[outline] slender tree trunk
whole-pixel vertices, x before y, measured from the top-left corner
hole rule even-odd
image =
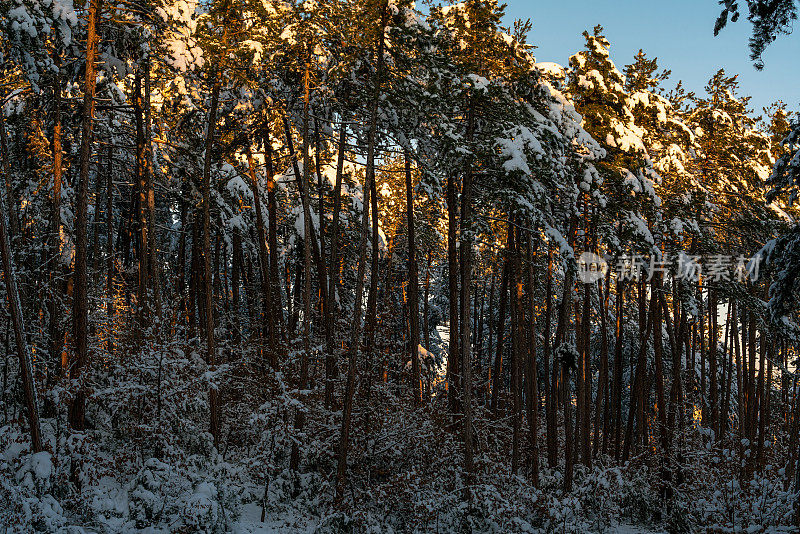
[[[459,287],[458,272],[458,213],[457,195],[454,172],[450,171],[447,176],[446,195],[448,218],[447,252],[448,266],[449,318],[449,335],[447,368],[446,372],[448,398],[450,413],[455,414],[459,412],[460,381],[459,348],[460,337],[459,328],[459,311],[458,291]]]
[[[669,406],[667,427],[668,431],[668,442],[671,444],[676,432],[676,426],[680,419],[680,415],[683,410],[682,362],[682,353],[687,322],[683,314],[676,320],[679,325],[677,326],[678,332],[673,338],[671,342],[672,348],[672,382],[670,392],[670,406]],[[666,300],[663,294],[660,297],[662,309],[668,323],[668,330],[673,331],[672,325],[669,323],[670,317],[667,308]],[[676,312],[681,308],[678,302],[678,292],[673,279],[673,293],[674,305]]]
[[[151,307],[155,312],[156,316],[160,316],[161,312],[158,251],[157,242],[158,244],[155,204],[154,175],[152,140],[151,95],[150,62],[148,58],[144,64],[143,72],[144,84],[144,96],[143,100],[144,114],[145,157],[144,161],[146,168],[146,195],[148,248],[147,252],[148,258],[148,288],[150,292]]]
[[[622,426],[622,406],[621,397],[623,386],[623,370],[622,361],[623,339],[624,287],[621,281],[617,280],[615,288],[616,299],[615,308],[616,327],[615,336],[615,345],[612,400],[613,412],[614,452],[615,459],[619,462],[620,458],[622,440],[621,430]]]
[[[748,364],[749,368],[748,389],[748,424],[747,431],[748,447],[751,451],[751,455],[746,467],[748,478],[752,471],[755,458],[754,444],[758,419],[758,404],[756,379],[755,362],[757,355],[757,319],[755,313],[749,312],[749,345],[748,352],[749,360]]]
[[[148,279],[150,270],[148,264],[149,256],[148,233],[149,228],[147,207],[148,195],[149,170],[146,162],[147,152],[144,134],[143,103],[141,81],[141,67],[135,72],[134,83],[134,111],[136,127],[136,169],[138,197],[138,254],[139,258],[138,271],[137,316],[140,327],[137,331],[137,336],[141,335],[142,330],[150,318],[148,303],[149,280]]]
[[[759,362],[758,383],[757,387],[758,395],[758,408],[754,415],[758,420],[753,422],[757,432],[756,450],[754,455],[755,467],[759,470],[763,467],[764,436],[766,427],[766,417],[768,402],[768,392],[765,373],[766,367],[767,335],[767,331],[762,331],[759,337]]]
[[[548,465],[551,469],[556,467],[558,463],[557,409],[559,404],[556,395],[556,383],[558,363],[553,360],[551,369],[552,352],[551,347],[551,327],[553,300],[553,253],[552,246],[548,244],[548,251],[547,278],[545,290],[546,294],[544,336],[544,371],[545,393],[546,429],[547,434],[546,438]]]
[[[565,493],[571,491],[573,482],[574,459],[572,415],[572,402],[569,379],[570,367],[568,362],[562,361],[560,366],[561,370],[561,383],[562,381],[561,392],[564,415],[564,422],[565,444],[564,448],[565,460],[564,489]]]
[[[263,140],[265,152],[267,187],[268,235],[270,281],[272,304],[271,312],[273,316],[272,323],[276,338],[279,337],[285,340],[285,323],[283,311],[278,258],[277,235],[277,212],[276,183],[274,171],[272,147],[269,132],[266,131]],[[292,302],[287,287],[287,302]],[[278,347],[274,349],[277,353]]]
[[[419,403],[421,396],[420,369],[418,349],[420,339],[419,330],[419,322],[418,269],[416,253],[413,186],[411,168],[411,154],[406,148],[404,152],[405,166],[406,206],[408,233],[408,261],[409,283],[409,309],[410,339],[409,346],[412,369],[412,377],[414,400],[415,405]]]
[[[232,234],[231,275],[232,320],[231,323],[231,340],[234,345],[239,345],[241,338],[240,334],[241,326],[237,323],[240,316],[241,301],[240,296],[241,274],[242,265],[241,262],[241,235],[238,227],[233,227]],[[263,274],[268,277],[268,272]]]
[[[496,283],[496,277],[493,269],[491,272],[491,278],[488,305],[486,312],[488,316],[486,319],[488,323],[487,357],[487,371],[491,378],[491,360],[494,338],[494,311],[493,311],[495,287]],[[485,397],[484,399],[484,405],[485,403]]]
[[[698,293],[700,322],[699,326],[700,356],[701,373],[700,382],[700,392],[701,420],[703,426],[708,426],[709,418],[708,408],[706,400],[706,387],[707,379],[706,380],[707,365],[706,329],[702,280],[698,281]]]
[[[101,211],[100,207],[104,182],[102,178],[104,165],[102,150],[98,149],[97,160],[97,170],[94,183],[95,184],[94,197],[94,210],[92,224],[92,243],[91,247],[92,259],[92,273],[99,276],[100,266],[102,255],[99,246],[99,236],[102,230],[100,217]]]
[[[334,381],[339,372],[336,366],[337,359],[335,343],[336,333],[336,293],[339,282],[339,233],[341,206],[341,197],[344,163],[346,148],[346,116],[342,113],[339,134],[335,185],[333,194],[333,205],[332,220],[330,232],[330,254],[328,298],[328,314],[326,320],[328,321],[329,343],[327,348],[326,363],[325,402],[327,407],[334,406]]]
[[[596,456],[599,449],[601,438],[603,444],[602,451],[606,452],[608,425],[608,407],[605,401],[607,395],[608,379],[608,354],[607,331],[607,319],[608,297],[607,292],[603,290],[603,283],[602,279],[598,281],[598,296],[600,308],[599,312],[601,321],[600,336],[600,364],[595,406],[593,456]],[[601,429],[601,416],[603,417],[602,424],[602,439],[600,435]]]
[[[743,365],[741,357],[742,351],[740,346],[739,323],[741,316],[738,309],[738,301],[734,301],[735,303],[734,307],[732,331],[733,343],[733,348],[735,357],[737,392],[738,399],[737,404],[736,418],[737,422],[740,441],[743,436],[744,400],[743,393]]]
[[[107,149],[106,196],[106,285],[107,309],[107,320],[109,324],[109,330],[107,336],[107,352],[112,356],[114,352],[114,337],[115,297],[114,284],[115,266],[113,238],[114,229],[113,224],[113,147],[110,142]]]
[[[462,185],[460,239],[459,247],[461,275],[461,311],[460,332],[461,338],[460,347],[461,351],[460,358],[463,384],[463,410],[464,416],[462,428],[464,445],[464,471],[466,475],[465,497],[467,501],[471,502],[471,486],[473,474],[473,440],[472,417],[472,369],[470,315],[469,289],[472,283],[472,253],[473,239],[471,234],[472,224],[472,188],[473,170],[470,162],[468,162]],[[474,108],[470,97],[469,107],[467,115],[467,129],[466,138],[470,142],[474,129]]]
[[[71,367],[70,376],[71,380],[78,380],[88,360],[88,327],[87,260],[87,211],[88,189],[94,116],[94,101],[96,85],[96,61],[98,42],[97,27],[100,15],[102,0],[89,0],[86,48],[85,79],[79,162],[79,176],[76,194],[77,198],[75,226],[76,239],[75,256],[75,269],[73,295],[73,320],[75,348],[75,360]],[[83,431],[85,424],[85,393],[83,388],[79,385],[72,402],[69,415],[69,424],[75,431]]]
[[[7,296],[19,362],[20,375],[22,383],[28,420],[30,425],[31,448],[34,453],[42,451],[42,444],[39,417],[39,409],[32,356],[27,343],[25,325],[15,271],[14,260],[8,230],[8,216],[7,201],[5,191],[0,188],[0,254],[2,261],[6,296]],[[10,180],[10,175],[5,177]]]
[[[267,239],[265,231],[261,192],[251,152],[248,143],[247,157],[248,173],[250,178],[256,215],[257,251],[259,262],[262,295],[264,300],[263,331],[267,338],[269,353],[268,357],[270,365],[273,369],[277,369],[277,350],[275,316],[275,308],[272,297],[272,277],[269,263],[270,259],[266,243]]]
[[[532,236],[528,232],[527,253],[528,267],[527,271],[528,299],[529,316],[528,321],[529,330],[528,335],[529,339],[528,343],[529,353],[527,358],[526,373],[527,390],[526,388],[528,418],[530,433],[529,441],[530,453],[531,483],[536,487],[539,482],[539,456],[538,433],[539,420],[538,416],[540,400],[538,386],[537,345],[536,305],[535,290],[534,261]]]
[[[644,436],[645,431],[644,406],[645,406],[647,365],[647,342],[653,327],[655,296],[651,296],[650,311],[646,313],[646,325],[640,337],[640,347],[637,360],[633,387],[631,396],[622,459],[623,463],[629,459],[634,443]],[[634,422],[636,422],[636,433],[634,433]]]
[[[565,460],[564,491],[568,492],[572,490],[574,463],[574,442],[572,416],[572,396],[570,384],[570,373],[575,367],[575,346],[567,347],[561,351],[558,366],[561,375],[560,396],[564,417],[564,432],[565,436],[564,449]],[[565,339],[572,305],[572,296],[574,289],[574,271],[567,267],[562,293],[555,339],[554,348],[558,351]],[[571,221],[569,235],[572,240],[574,232],[574,222]]]
[[[287,116],[283,116],[283,122],[287,145],[294,173],[297,178],[300,189],[300,195],[303,211],[311,213],[310,196],[308,190],[308,180],[300,184],[302,176],[308,176],[308,169],[304,168],[301,174],[295,152],[291,126]],[[327,271],[322,256],[315,226],[311,223],[309,236],[312,258],[317,271],[322,302],[327,304]],[[310,87],[307,87],[309,94],[304,97],[303,128],[305,133],[308,128],[308,111],[304,109],[309,106],[306,102],[310,99]],[[309,141],[304,135],[303,142],[303,148],[306,153]],[[307,64],[305,77],[310,77],[310,65]],[[303,85],[309,85],[311,80],[307,80]],[[310,155],[308,161],[310,170]],[[306,158],[304,154],[304,163]]]
[[[49,318],[50,354],[51,380],[55,378],[61,372],[64,334],[62,323],[62,313],[60,300],[64,283],[60,276],[63,272],[61,255],[61,196],[63,165],[62,132],[62,107],[61,76],[56,74],[53,86],[53,174],[50,234],[50,252],[53,263],[49,273],[51,298],[48,304]],[[8,161],[7,154],[3,153],[3,159],[6,164],[6,171],[8,174]],[[109,166],[111,155],[111,150],[109,150]],[[0,133],[3,138],[5,133]]]
[[[493,417],[497,418],[499,405],[499,393],[502,386],[503,360],[503,353],[505,326],[507,306],[507,298],[509,283],[509,265],[511,250],[513,243],[513,229],[510,223],[508,226],[508,235],[505,254],[506,258],[502,269],[499,299],[499,313],[497,327],[497,340],[492,375],[491,410]]]
[[[709,291],[709,343],[708,352],[710,380],[709,380],[711,412],[710,423],[711,427],[719,437],[719,408],[718,375],[718,357],[717,353],[718,347],[717,308],[717,291],[714,289]]]
[[[8,204],[7,206],[8,212],[7,216],[9,224],[9,237],[11,241],[18,235],[19,231],[18,209],[17,209],[12,189],[11,157],[8,151],[5,127],[5,116],[0,116],[0,159],[2,159],[3,169],[5,172],[5,178],[3,183]],[[59,77],[56,77],[56,81],[59,85],[58,93],[60,96],[60,84]],[[59,113],[57,125],[59,126],[59,134],[60,132],[60,113]]]
[[[728,300],[722,356],[723,358],[723,378],[724,378],[722,391],[723,395],[721,403],[722,404],[719,424],[720,428],[719,434],[720,440],[724,439],[726,433],[728,429],[729,408],[732,374],[732,350],[733,342],[731,324],[733,317],[732,311],[733,305],[731,300]]]
[[[211,371],[215,371],[216,359],[214,312],[214,294],[212,281],[211,258],[211,240],[210,215],[211,193],[211,164],[217,118],[217,111],[222,80],[222,74],[213,71],[211,76],[213,81],[205,142],[205,153],[202,178],[202,262],[203,296],[205,312],[204,318],[206,349],[206,359]],[[218,395],[218,384],[211,383],[209,390],[210,430],[215,446],[219,447],[220,429],[220,409]]]
[[[308,188],[311,162],[309,148],[310,74],[311,65],[308,58],[305,65],[304,86],[304,101],[302,126],[303,130],[303,168],[302,175],[296,174],[298,180],[304,219],[303,252],[304,257],[303,324],[303,351],[301,356],[300,389],[308,389],[309,373],[309,362],[311,358],[311,325],[312,315],[311,304],[312,254],[311,250],[312,236],[312,226],[310,200]],[[300,458],[299,443],[295,438],[292,445],[290,464],[290,470],[298,471]],[[305,414],[303,410],[296,409],[294,427],[299,433],[303,430],[305,422]],[[325,280],[320,271],[319,276],[319,287],[325,292]],[[323,264],[319,261],[318,267]]]
[[[480,289],[480,302],[476,295],[474,302],[476,307],[475,312],[476,322],[475,326],[476,338],[474,343],[475,347],[475,361],[477,372],[481,374],[482,367],[483,345],[484,334],[485,314],[484,315],[486,296],[486,283],[484,282]]]
[[[423,303],[423,330],[426,350],[428,350],[430,346],[429,312],[429,298],[430,284],[431,262],[431,254],[429,250],[427,257],[427,262]]]
[[[592,458],[590,436],[591,438],[591,392],[592,386],[591,377],[590,354],[591,312],[590,306],[592,284],[583,284],[584,288],[584,297],[581,328],[581,334],[583,338],[583,347],[581,365],[580,365],[582,392],[583,398],[580,404],[582,408],[580,431],[581,459],[583,464],[590,467]]]
[[[370,208],[370,196],[371,186],[375,179],[375,146],[378,109],[381,91],[381,81],[383,68],[384,32],[388,20],[386,1],[381,6],[377,40],[377,66],[375,74],[372,100],[370,104],[370,119],[367,142],[366,175],[364,194],[361,235],[359,244],[358,267],[350,344],[348,351],[348,370],[339,443],[337,450],[337,498],[342,499],[347,469],[347,460],[356,376],[356,366],[361,336],[362,312],[362,305],[365,281],[367,240],[369,236]]]
[[[518,231],[513,223],[513,216],[512,221],[509,225],[509,238],[510,246],[508,250],[510,255],[509,279],[511,304],[510,308],[511,328],[511,351],[510,358],[512,409],[512,457],[511,470],[512,474],[516,474],[519,468],[520,454],[520,441],[522,410],[522,365],[524,346],[521,337],[523,330],[522,324],[525,320],[520,317],[521,313],[522,290],[522,280],[520,270],[521,264],[519,255]]]
[[[666,407],[665,387],[664,384],[665,378],[663,362],[663,315],[664,311],[661,305],[660,300],[663,285],[662,275],[660,274],[655,277],[651,286],[652,298],[656,300],[652,308],[654,313],[653,322],[653,342],[655,366],[655,384],[659,431],[659,436],[661,440],[662,451],[666,455],[669,449]]]

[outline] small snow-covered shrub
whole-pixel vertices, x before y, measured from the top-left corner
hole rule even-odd
[[[52,454],[46,451],[31,454],[28,444],[28,436],[16,429],[5,425],[0,430],[0,505],[0,525],[10,528],[12,532],[54,532],[66,524],[64,510],[58,500],[51,494],[56,476]]]
[[[182,514],[185,525],[194,532],[198,532],[209,533],[224,530],[222,510],[218,501],[219,496],[216,487],[213,483],[205,482],[201,482],[196,487],[193,494],[188,497],[183,507]]]

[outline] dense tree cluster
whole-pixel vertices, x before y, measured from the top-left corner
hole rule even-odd
[[[56,531],[78,525],[101,531],[255,531],[266,524],[277,530],[370,531],[587,531],[619,522],[656,523],[673,531],[789,528],[800,523],[800,392],[797,377],[799,232],[795,202],[800,182],[797,119],[780,101],[756,116],[731,73],[715,72],[702,92],[664,88],[670,75],[641,50],[624,68],[615,64],[601,26],[584,33],[586,44],[565,66],[535,61],[528,22],[502,28],[503,8],[494,0],[470,0],[421,12],[408,0],[87,0],[14,0],[0,4],[0,245],[5,328],[0,431],[0,524],[20,530]]]

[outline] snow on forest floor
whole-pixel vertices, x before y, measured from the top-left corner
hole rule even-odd
[[[305,523],[298,524],[298,518],[290,515],[271,519],[264,522],[260,521],[261,509],[258,504],[253,503],[243,507],[241,517],[233,530],[234,534],[266,534],[281,533],[292,534],[311,533],[315,532],[319,524],[319,520],[310,520]],[[626,524],[620,524],[604,530],[602,534],[666,534],[665,530],[654,530]]]

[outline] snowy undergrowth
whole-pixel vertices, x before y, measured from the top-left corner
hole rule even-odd
[[[497,418],[475,407],[475,476],[469,481],[461,469],[462,447],[459,432],[438,395],[422,408],[412,409],[406,392],[384,381],[360,381],[354,413],[348,476],[341,500],[335,490],[336,454],[341,416],[340,407],[323,408],[319,364],[311,363],[312,387],[300,391],[287,377],[296,376],[297,353],[290,353],[281,372],[272,372],[252,354],[230,359],[213,377],[193,350],[171,347],[168,354],[144,354],[142,360],[160,363],[171,380],[158,383],[156,365],[134,366],[131,361],[93,377],[95,389],[87,417],[91,427],[83,433],[67,433],[63,410],[43,420],[46,452],[30,455],[27,433],[17,423],[0,427],[0,524],[13,532],[228,532],[243,533],[296,532],[531,532],[542,533],[617,532],[788,532],[796,496],[783,488],[784,472],[770,466],[746,481],[734,454],[721,443],[711,443],[701,429],[689,428],[677,449],[699,451],[686,459],[675,453],[670,482],[666,484],[661,457],[648,450],[621,467],[601,454],[590,468],[576,466],[573,490],[564,494],[562,468],[548,469],[542,452],[539,486],[532,487],[523,447],[521,470],[511,475],[510,422],[502,413]],[[217,448],[207,430],[207,388],[210,381],[218,382],[223,400],[223,436]],[[127,385],[107,394],[116,377],[125,372]],[[289,469],[295,443],[299,454],[299,472]],[[302,432],[294,424],[297,409],[307,416]],[[334,396],[342,399],[341,380]]]

